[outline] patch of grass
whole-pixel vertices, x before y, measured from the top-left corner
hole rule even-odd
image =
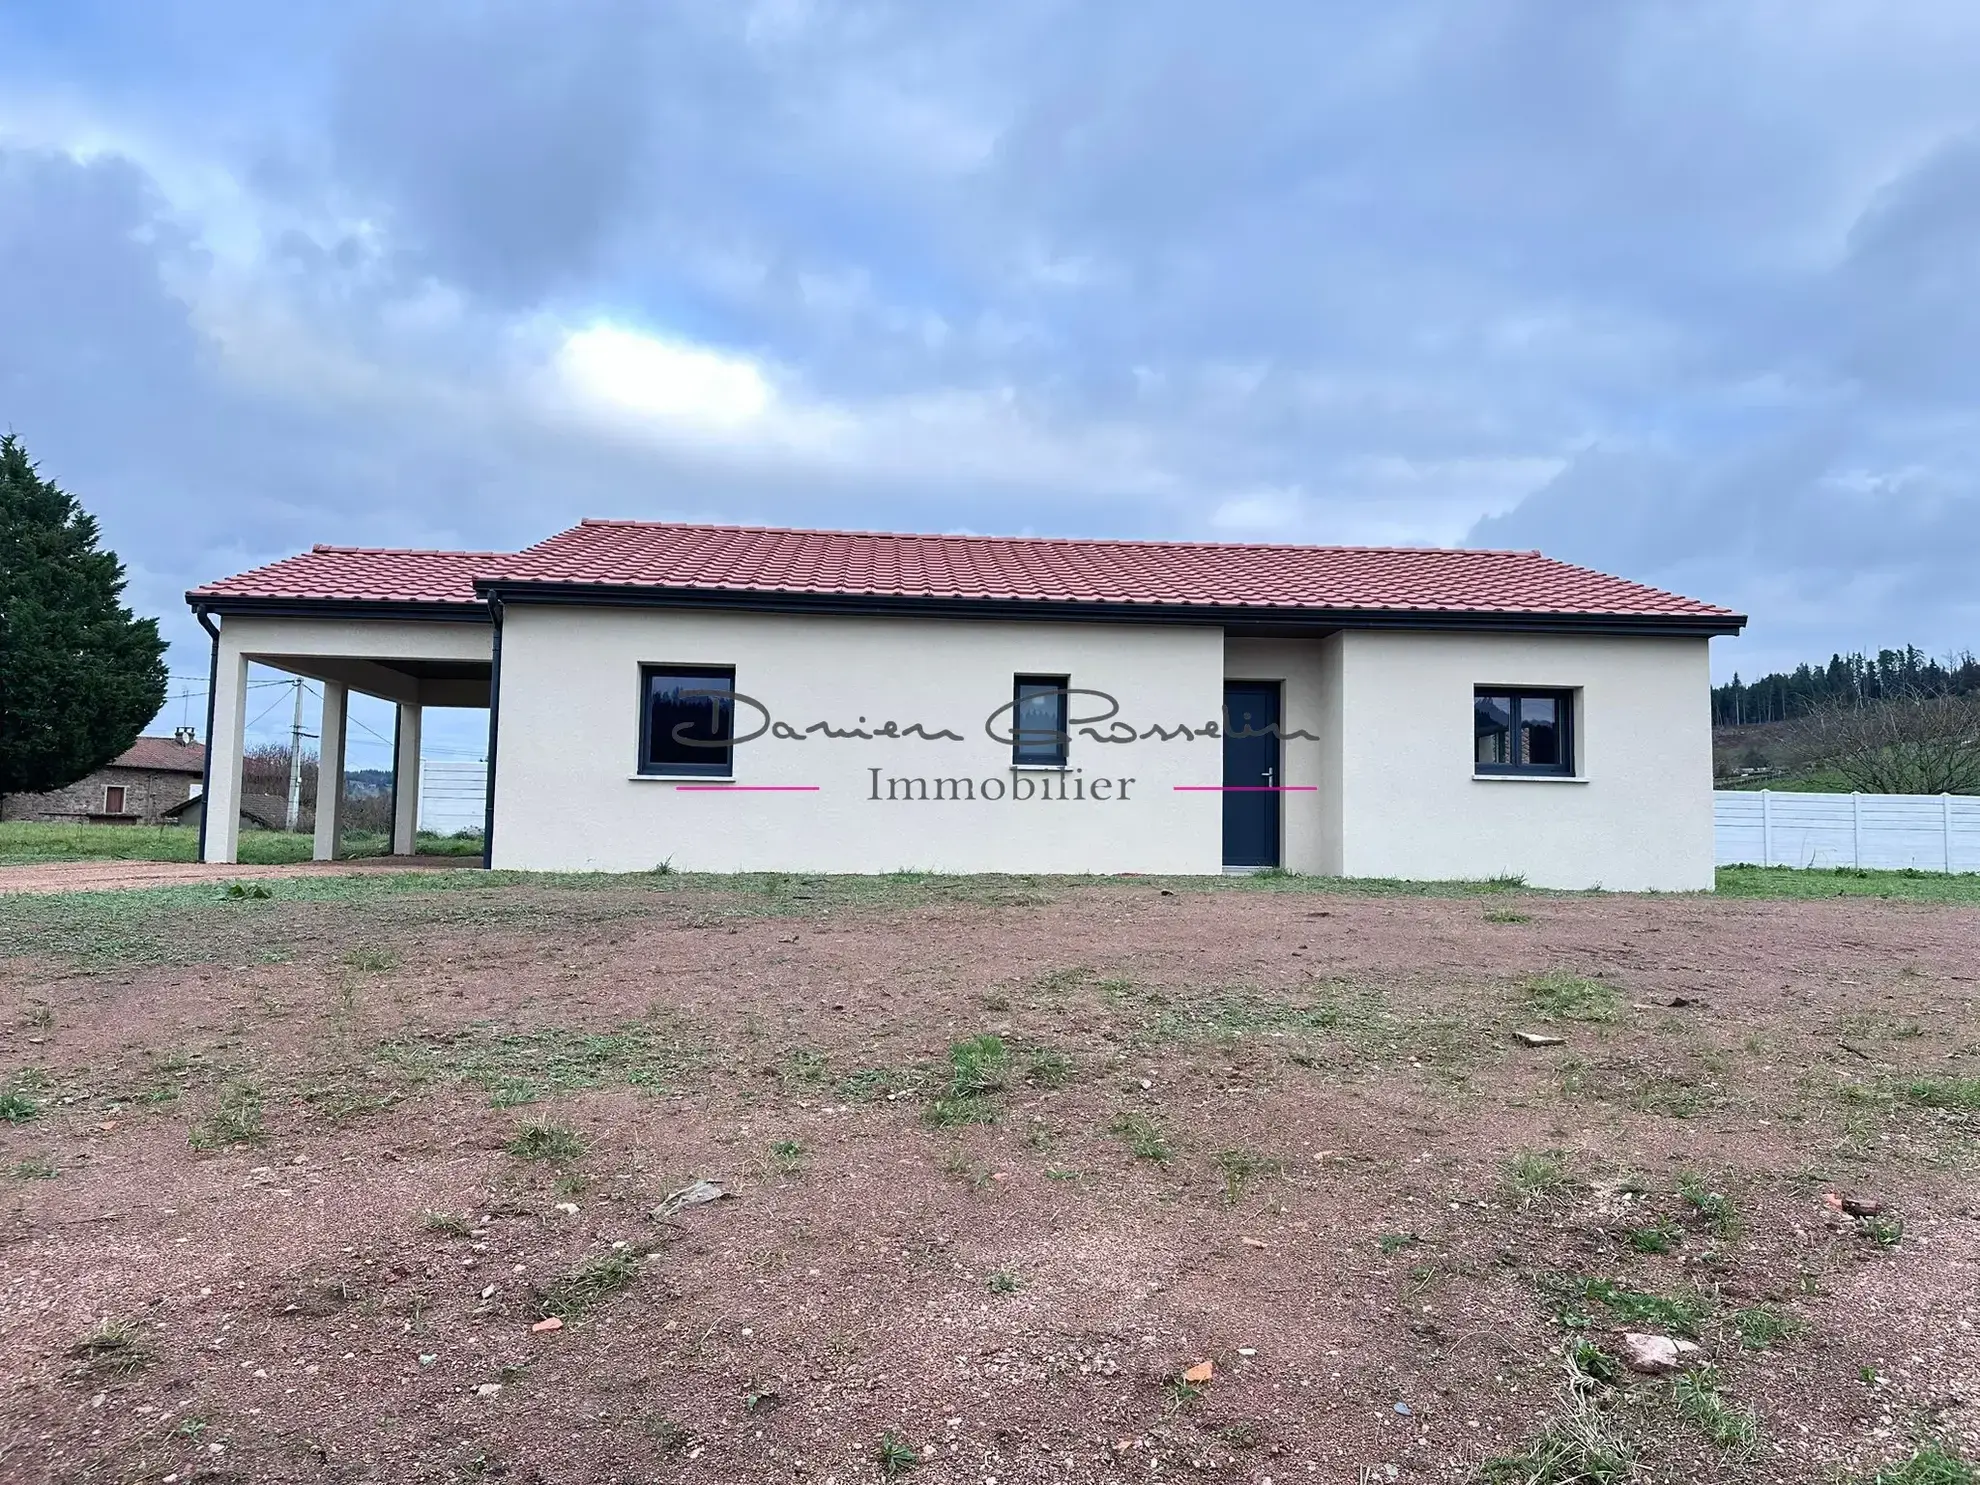
[[[1859,1477],[1858,1485],[1980,1485],[1980,1472],[1950,1445],[1934,1442],[1921,1445],[1910,1457],[1883,1467],[1871,1476]]]
[[[1625,1234],[1625,1241],[1635,1252],[1662,1255],[1676,1251],[1682,1241],[1682,1229],[1668,1221],[1660,1221],[1633,1229]]]
[[[1719,1449],[1733,1453],[1748,1453],[1759,1443],[1759,1420],[1752,1410],[1730,1402],[1719,1392],[1715,1376],[1707,1369],[1694,1373],[1679,1374],[1671,1380],[1671,1392],[1679,1414]]]
[[[1576,1185],[1561,1151],[1521,1151],[1508,1158],[1501,1175],[1505,1187],[1524,1204],[1531,1205],[1539,1201],[1559,1198],[1572,1190]]]
[[[1164,1390],[1168,1408],[1171,1413],[1176,1413],[1193,1407],[1202,1400],[1207,1390],[1205,1384],[1190,1381],[1178,1374],[1170,1377],[1165,1384]]]
[[[1855,869],[1802,869],[1775,867],[1735,866],[1718,868],[1715,887],[1720,896],[1752,898],[1805,898],[1862,897],[1980,904],[1980,873],[1953,874]]]
[[[9,1168],[9,1174],[17,1179],[53,1179],[58,1173],[53,1163],[45,1157],[25,1157]]]
[[[1229,994],[1160,1005],[1144,1026],[1143,1040],[1154,1044],[1203,1038],[1230,1041],[1256,1036],[1307,1036],[1362,1029],[1371,1022],[1379,1007],[1372,997],[1363,1005],[1346,1005],[1331,997],[1310,1003],[1290,1003],[1251,992],[1233,992]]]
[[[24,1092],[17,1089],[0,1090],[0,1120],[10,1124],[23,1124],[33,1120],[40,1115],[40,1105]]]
[[[591,1089],[615,1083],[644,1088],[669,1089],[705,1058],[705,1045],[669,1015],[657,1014],[601,1032],[555,1027],[506,1034],[483,1024],[455,1034],[399,1037],[378,1046],[378,1060],[416,1082],[464,1080],[487,1089],[496,1107],[518,1107],[557,1093]]]
[[[580,1136],[566,1127],[544,1123],[530,1123],[519,1127],[504,1146],[508,1153],[524,1160],[557,1162],[575,1160],[584,1152]]]
[[[1519,1453],[1491,1457],[1481,1463],[1479,1478],[1491,1485],[1622,1485],[1637,1478],[1632,1448],[1620,1435],[1606,1404],[1609,1387],[1581,1367],[1582,1347],[1574,1346],[1563,1356],[1567,1378],[1560,1391],[1556,1412]]]
[[[267,1141],[259,1092],[254,1086],[244,1083],[224,1084],[213,1111],[207,1118],[193,1125],[189,1133],[189,1141],[193,1150],[205,1152],[238,1145],[259,1146]]]
[[[1627,1324],[1645,1324],[1688,1338],[1696,1338],[1703,1316],[1692,1302],[1627,1288],[1607,1279],[1586,1278],[1569,1281],[1571,1296],[1601,1304],[1615,1320]]]
[[[830,1075],[828,1060],[822,1052],[807,1047],[797,1047],[786,1050],[778,1066],[778,1078],[786,1088],[814,1087],[825,1083]]]
[[[993,1273],[988,1280],[988,1288],[992,1294],[1006,1295],[1017,1292],[1021,1284],[1017,1276],[1006,1270],[1000,1270]]]
[[[1529,915],[1510,908],[1494,906],[1486,909],[1483,916],[1485,922],[1495,924],[1506,925],[1530,923],[1533,919]]]
[[[1224,1200],[1227,1205],[1235,1205],[1240,1201],[1248,1184],[1259,1177],[1275,1177],[1284,1175],[1284,1161],[1241,1149],[1226,1149],[1216,1154],[1215,1163],[1224,1181]]]
[[[78,1364],[75,1370],[78,1375],[93,1378],[128,1376],[155,1360],[135,1324],[127,1321],[107,1319],[67,1349],[66,1355]]]
[[[468,1238],[472,1232],[472,1223],[469,1218],[448,1213],[430,1210],[424,1214],[421,1223],[423,1230],[434,1233],[457,1238]]]
[[[992,1093],[1002,1089],[1008,1074],[1009,1051],[1002,1038],[994,1033],[985,1033],[958,1042],[951,1046],[949,1054],[953,1071],[950,1089],[952,1096],[961,1097]]]
[[[1421,1240],[1418,1234],[1413,1231],[1389,1232],[1378,1235],[1377,1242],[1378,1249],[1383,1256],[1392,1256],[1403,1249],[1417,1245]]]
[[[1736,1206],[1731,1198],[1724,1193],[1707,1185],[1698,1177],[1688,1174],[1680,1177],[1678,1191],[1679,1197],[1714,1235],[1722,1239],[1737,1237],[1740,1227]]]
[[[348,950],[342,958],[343,967],[358,973],[372,974],[385,973],[397,968],[400,962],[399,955],[393,951],[373,946],[362,946]]]
[[[1010,1053],[1001,1036],[985,1033],[956,1042],[950,1049],[951,1076],[946,1092],[925,1105],[922,1119],[934,1127],[995,1123],[997,1113],[990,1097],[1003,1089],[1009,1070]]]
[[[1902,1220],[1895,1217],[1880,1215],[1858,1219],[1856,1231],[1880,1249],[1888,1250],[1896,1248],[1902,1242],[1904,1227]]]
[[[1627,1373],[1622,1364],[1599,1346],[1587,1340],[1577,1340],[1570,1343],[1565,1352],[1571,1369],[1593,1385],[1611,1387],[1619,1385],[1626,1379]]]
[[[1138,1112],[1123,1112],[1116,1115],[1110,1127],[1112,1132],[1121,1138],[1135,1158],[1164,1164],[1172,1158],[1173,1152],[1166,1134],[1152,1117]]]
[[[775,1172],[784,1175],[796,1174],[803,1169],[803,1147],[797,1140],[785,1139],[772,1142],[769,1148],[770,1161]]]
[[[1557,970],[1528,979],[1522,986],[1523,999],[1533,1011],[1546,1019],[1598,1023],[1614,1022],[1621,1017],[1622,999],[1614,988],[1596,980]]]
[[[908,1472],[921,1463],[920,1453],[898,1435],[890,1431],[881,1435],[874,1453],[874,1458],[884,1478],[896,1478]]]
[[[1925,1107],[1972,1112],[1980,1111],[1980,1078],[1961,1079],[1914,1079],[1903,1086],[1904,1097]]]
[[[1024,1082],[1042,1088],[1060,1088],[1070,1083],[1074,1076],[1074,1064],[1069,1056],[1056,1050],[1040,1049],[1030,1054],[1025,1063]]]
[[[599,1303],[630,1286],[638,1275],[639,1255],[629,1248],[622,1248],[589,1260],[572,1271],[552,1281],[539,1291],[539,1308],[542,1316],[569,1320],[580,1316]]]
[[[1727,1317],[1727,1324],[1738,1337],[1742,1347],[1752,1350],[1766,1350],[1801,1333],[1806,1326],[1798,1316],[1762,1305],[1737,1310]]]

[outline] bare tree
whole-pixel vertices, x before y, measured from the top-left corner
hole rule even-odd
[[[1858,705],[1842,697],[1812,710],[1806,719],[1804,737],[1808,753],[1824,760],[1861,792],[1900,794],[1980,793],[1980,695],[1936,696],[1909,690],[1878,702]]]

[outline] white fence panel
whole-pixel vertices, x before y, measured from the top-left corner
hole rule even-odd
[[[479,830],[485,827],[487,765],[481,762],[428,759],[422,762],[418,828],[431,834],[450,835],[466,829]]]
[[[1802,793],[1767,791],[1714,791],[1716,858],[1720,865],[1743,864],[1980,872],[1980,797]]]

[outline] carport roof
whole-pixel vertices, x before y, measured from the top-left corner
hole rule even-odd
[[[196,607],[259,606],[265,604],[365,604],[422,605],[442,609],[467,607],[486,610],[473,585],[476,576],[507,553],[356,547],[318,544],[308,551],[189,591],[186,599]]]
[[[506,600],[725,606],[793,611],[1053,616],[1294,625],[1425,622],[1495,628],[1523,619],[1543,628],[1609,627],[1625,631],[1731,633],[1746,621],[1730,610],[1527,551],[1308,546],[816,531],[653,522],[590,520],[514,554],[322,547],[188,593],[194,605],[335,602],[460,608],[495,596]]]

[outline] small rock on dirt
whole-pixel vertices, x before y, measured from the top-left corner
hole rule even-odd
[[[1662,1375],[1682,1369],[1699,1349],[1695,1342],[1652,1334],[1625,1332],[1618,1341],[1618,1358],[1629,1369],[1645,1375]]]
[[[1512,1034],[1515,1041],[1526,1047],[1542,1047],[1561,1046],[1566,1044],[1566,1039],[1560,1036],[1546,1033],[1523,1031],[1517,1031]]]
[[[663,1220],[688,1207],[709,1203],[725,1198],[730,1194],[718,1183],[702,1178],[667,1195],[651,1214],[655,1220]]]
[[[1214,1361],[1206,1360],[1189,1367],[1181,1373],[1181,1378],[1185,1383],[1196,1384],[1207,1383],[1214,1377]]]
[[[534,1323],[531,1327],[532,1333],[544,1333],[557,1331],[564,1327],[562,1319],[553,1316]]]

